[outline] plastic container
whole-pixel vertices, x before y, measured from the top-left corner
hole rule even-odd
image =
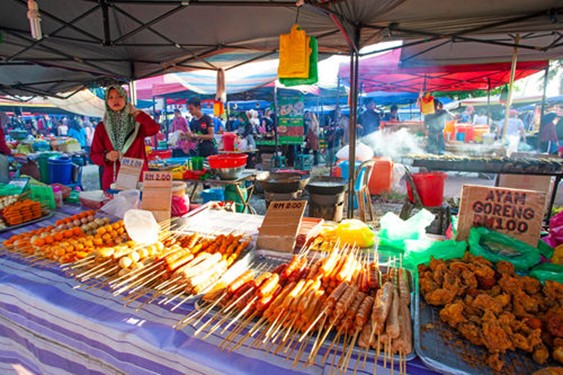
[[[340,177],[341,177],[347,180],[349,179],[349,164],[348,160],[341,161],[338,165],[340,169]],[[365,173],[365,170],[360,173],[360,174],[355,182],[355,190],[359,190],[361,183],[362,178],[363,180],[363,173]],[[356,170],[362,163],[361,161],[356,161],[355,165]]]
[[[102,207],[110,199],[104,195],[104,191],[98,190],[94,191],[80,192],[79,195],[80,204],[84,207],[94,209],[98,209]]]
[[[225,197],[223,188],[209,188],[211,189],[206,189],[201,191],[201,196],[203,203],[206,203],[212,201],[224,201]]]
[[[178,181],[174,181],[172,187],[172,195],[180,197],[184,197],[186,192],[187,187],[186,183]]]
[[[223,149],[226,151],[234,151],[234,145],[236,137],[236,134],[231,132],[226,132],[222,134],[223,144]]]
[[[246,154],[223,154],[221,155],[214,155],[207,157],[210,167],[214,169],[229,168],[233,168],[243,166],[245,166],[248,155]]]
[[[172,156],[172,149],[164,150],[153,149],[147,156],[148,161],[149,160],[156,160],[157,158],[162,160],[166,159],[170,159]]]
[[[446,126],[445,124],[444,132],[445,140],[448,141],[453,140],[455,137],[455,133],[456,121],[454,120],[450,120],[452,121],[446,121]]]
[[[392,176],[394,163],[392,162],[391,158],[387,157],[374,157],[375,163],[370,179],[368,183],[368,188],[371,195],[380,195],[385,192],[389,192],[391,190],[392,182]]]
[[[45,153],[41,153],[37,158],[37,163],[39,168],[40,174],[41,179],[40,177],[41,182],[48,184],[50,181],[49,172],[48,159],[54,156],[56,156],[60,155],[60,153],[46,152]]]
[[[442,205],[444,192],[444,187],[447,176],[445,173],[439,172],[429,172],[427,173],[417,173],[412,175],[414,182],[423,205],[429,207],[436,207]],[[409,199],[413,202],[414,201],[410,187],[407,183],[407,190]]]
[[[48,159],[49,183],[59,183],[64,185],[68,185],[72,183],[72,159],[68,157],[64,156],[52,158]]]
[[[474,141],[479,143],[483,143],[485,134],[489,134],[490,130],[490,126],[488,125],[475,125],[473,126],[474,136]]]
[[[205,158],[197,156],[193,157],[192,157],[190,162],[191,164],[191,169],[196,170],[203,170],[203,165]]]
[[[55,184],[52,188],[54,196],[55,202],[56,207],[58,208],[62,207],[63,203],[63,194],[61,189],[60,186],[56,185]]]

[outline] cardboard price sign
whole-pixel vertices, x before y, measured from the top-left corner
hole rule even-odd
[[[259,231],[257,246],[259,249],[280,251],[285,252],[293,252],[297,235],[299,231],[302,219],[307,202],[305,201],[273,201],[269,206]]]
[[[170,219],[171,213],[172,185],[173,181],[171,172],[159,172],[145,171],[143,175],[143,186],[142,209],[147,210],[152,212],[157,222],[161,222]]]
[[[538,191],[468,185],[463,185],[459,213],[457,235],[457,240],[467,240],[471,228],[483,226],[516,238],[533,246],[537,246],[540,235],[541,225],[543,220],[546,195]]]
[[[120,168],[117,176],[116,183],[116,190],[125,190],[136,189],[142,169],[144,164],[144,160],[140,159],[127,157],[123,157],[120,162]]]

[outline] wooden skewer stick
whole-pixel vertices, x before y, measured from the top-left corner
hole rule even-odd
[[[234,338],[239,335],[248,324],[258,315],[258,311],[255,310],[249,317],[238,325],[235,330],[233,330],[229,336],[228,335],[226,339],[230,340],[230,342],[234,344],[228,351],[230,352],[234,350],[238,347],[242,346],[242,342],[244,342],[249,336],[248,332],[237,342],[235,342]],[[227,349],[229,345],[227,342],[227,346],[226,344],[223,349]],[[232,339],[228,337],[232,335]]]
[[[367,360],[368,353],[371,346],[371,338],[370,336],[370,340],[368,344],[365,349],[363,357],[362,370],[366,368],[365,367]]]
[[[326,306],[318,315],[315,320],[311,323],[307,329],[303,334],[298,341],[300,342],[304,341],[303,340],[307,335],[315,326],[324,314],[325,317],[329,316],[326,313],[328,306]]]
[[[314,349],[317,345],[322,333],[322,328],[325,324],[327,319],[328,319],[328,315],[325,315],[325,316],[322,323],[319,328],[317,335],[312,347],[311,352],[308,358],[305,362],[303,366],[304,367],[314,364],[314,356],[311,358],[312,353],[313,355]]]
[[[292,367],[295,368],[299,362],[300,359],[303,354],[305,349],[307,345],[308,340],[302,342],[300,347],[293,362],[292,363]],[[296,346],[299,342],[300,341],[296,341]]]
[[[226,321],[232,317],[236,312],[237,311],[233,310],[219,319],[217,323],[210,329],[207,335],[202,338],[205,339],[211,335],[213,333]],[[214,320],[214,318],[213,318],[209,320],[197,330],[194,334],[201,332],[202,330]]]
[[[321,363],[324,363],[326,360],[335,343],[338,341],[342,333],[342,328],[339,328],[339,329],[336,336],[332,341],[327,351],[323,357],[321,361]],[[322,343],[321,344],[322,346]],[[335,350],[336,352],[336,349]]]
[[[180,284],[176,284],[165,292],[162,293],[168,296],[162,300],[158,302],[158,305],[160,305],[164,304],[172,298],[172,293],[176,292],[181,289],[183,289],[186,287],[185,286]]]
[[[175,300],[179,298],[183,295],[187,293],[188,295],[183,300],[173,307],[175,309],[177,308],[187,301],[191,299],[195,299],[195,296],[190,293],[184,288],[177,294],[167,301],[163,303],[163,306],[173,302]]]
[[[312,364],[314,363],[314,359],[316,356],[320,348],[323,344],[331,330],[332,330],[334,323],[335,322],[331,322],[331,323],[325,332],[322,338],[318,343],[317,346],[314,346],[311,353],[309,357],[310,361],[311,359],[313,360]],[[325,356],[322,362],[326,361],[326,356]]]
[[[221,332],[222,335],[228,328],[229,328],[234,324],[251,308],[253,304],[258,298],[258,296],[255,296],[234,318],[225,326]]]
[[[105,270],[100,270],[100,273],[97,273],[96,276],[93,277],[94,279],[98,279],[102,276],[106,275],[109,273],[117,271],[119,267],[118,266],[114,266],[110,268]],[[92,278],[92,277],[90,277],[85,280],[88,280]],[[81,281],[85,281],[84,279]]]
[[[349,364],[351,356],[359,334],[361,330],[356,330],[356,331],[353,337],[349,346],[348,353],[341,368],[341,372],[344,373],[344,372],[347,368]],[[357,369],[357,363],[359,362],[359,358],[357,360],[356,367]]]
[[[350,341],[349,340],[349,336],[347,332],[345,334],[342,350],[339,360],[337,364],[338,367],[341,367],[345,359],[349,346]],[[335,355],[338,350],[335,346]],[[336,367],[334,370],[336,374]]]
[[[75,276],[75,278],[80,279],[81,279],[91,274],[95,273],[98,269],[103,267],[112,261],[109,259],[92,268],[87,271],[82,273]]]

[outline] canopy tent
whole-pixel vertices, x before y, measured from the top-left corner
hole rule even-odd
[[[377,91],[398,91],[416,93],[422,90],[432,92],[487,90],[507,84],[510,80],[511,63],[468,64],[456,65],[410,66],[406,67],[402,65],[400,61],[402,50],[396,50],[361,60],[359,66],[359,80],[361,90],[366,92]],[[546,68],[548,61],[519,61],[517,65],[515,79],[523,78]],[[339,75],[345,83],[349,83],[350,69],[349,64],[340,64]]]
[[[279,34],[287,32],[296,19],[297,9],[293,1],[275,0],[223,0],[162,1],[156,0],[133,1],[129,0],[82,1],[51,0],[38,2],[44,39],[37,41],[30,37],[26,0],[8,0],[3,2],[0,17],[2,44],[0,51],[4,64],[0,77],[0,89],[9,94],[57,95],[91,85],[104,84],[113,79],[131,80],[159,75],[167,72],[198,69],[215,70],[222,68],[228,70],[247,62],[270,58],[277,51]],[[407,46],[427,46],[431,43],[474,41],[483,35],[504,35],[522,31],[527,33],[522,37],[531,53],[530,59],[546,58],[546,51],[560,56],[563,46],[557,14],[562,10],[560,0],[539,0],[532,2],[524,0],[504,1],[474,0],[469,7],[463,0],[454,0],[437,5],[433,0],[387,0],[376,2],[369,0],[339,1],[310,0],[300,9],[298,21],[310,35],[318,36],[320,53],[345,53],[382,40],[408,40]],[[490,43],[485,36],[479,43]],[[477,48],[475,58],[482,53]],[[508,47],[514,42],[504,42]]]
[[[53,97],[39,98],[41,97],[31,97],[18,100],[10,97],[0,98],[0,111],[7,111],[14,112],[15,108],[25,109],[26,111],[36,113],[53,113],[74,114],[92,117],[103,117],[105,110],[105,102],[89,90],[85,89],[66,99],[61,99]]]

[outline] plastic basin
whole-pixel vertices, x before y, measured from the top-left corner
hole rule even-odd
[[[447,177],[447,174],[440,172],[430,172],[426,173],[417,173],[412,175],[413,180],[423,205],[429,207],[436,207],[441,205],[443,201],[444,189],[445,181]],[[414,200],[411,188],[409,184],[407,184],[407,191],[409,199],[413,202]]]
[[[246,165],[246,161],[248,157],[248,154],[224,154],[220,155],[216,155],[208,156],[207,159],[210,167],[214,169],[233,168],[244,166]]]

